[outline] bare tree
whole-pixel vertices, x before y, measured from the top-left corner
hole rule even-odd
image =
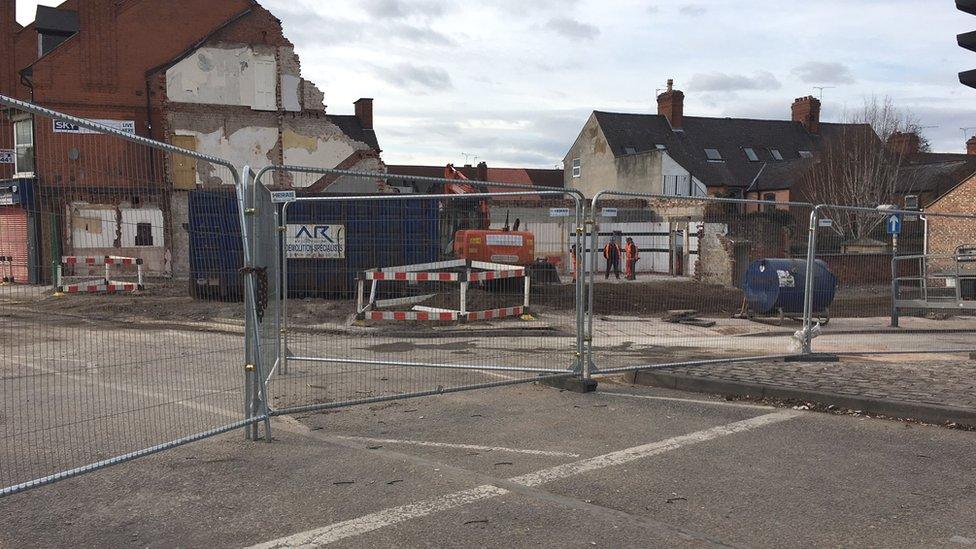
[[[914,183],[909,171],[899,169],[906,160],[902,151],[889,149],[886,144],[891,136],[897,132],[920,134],[921,126],[913,116],[896,108],[890,98],[871,97],[865,100],[861,109],[846,114],[843,124],[823,125],[822,149],[799,179],[806,199],[814,203],[841,206],[875,207],[894,203],[898,195],[911,191]],[[856,239],[867,236],[885,220],[882,214],[858,213],[828,207],[827,212],[833,222],[833,228],[841,238]]]

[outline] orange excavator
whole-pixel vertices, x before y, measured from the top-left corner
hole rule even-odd
[[[485,190],[464,182],[471,180],[449,163],[445,169],[445,178],[458,182],[445,184],[445,194],[472,195],[472,199],[448,199],[441,202],[441,230],[442,242],[446,242],[443,252],[461,259],[526,266],[534,283],[559,283],[556,267],[544,259],[535,259],[535,237],[531,232],[519,230],[520,221],[516,219],[514,225],[510,228],[508,214],[503,229],[491,229],[490,212]]]

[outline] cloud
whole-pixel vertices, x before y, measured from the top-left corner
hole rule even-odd
[[[391,84],[403,88],[417,89],[444,90],[453,88],[453,84],[449,73],[443,69],[431,66],[420,66],[407,63],[400,63],[390,67],[374,66],[374,72],[377,76]]]
[[[413,16],[426,18],[437,17],[444,14],[444,7],[440,2],[432,1],[417,1],[411,2],[404,0],[364,0],[362,4],[366,12],[373,17],[380,19],[401,19]]]
[[[683,6],[679,9],[679,13],[683,15],[695,17],[703,15],[706,13],[707,9],[703,6],[696,4],[688,4]]]
[[[660,7],[656,5],[650,5],[646,7],[646,12],[649,14],[656,14],[660,13]]]
[[[406,23],[396,22],[392,22],[388,25],[383,27],[379,34],[395,39],[418,44],[426,44],[448,46],[456,45],[456,41],[445,34],[425,26],[417,26]]]
[[[689,82],[689,87],[699,91],[726,91],[753,90],[772,90],[781,88],[781,84],[772,73],[765,71],[760,71],[751,76],[721,73],[694,74]]]
[[[851,84],[855,82],[849,67],[843,64],[834,62],[818,62],[812,61],[798,66],[792,70],[792,74],[798,77],[801,81],[809,83],[836,84]]]
[[[558,17],[549,20],[546,26],[551,30],[565,37],[575,39],[591,40],[597,37],[600,33],[599,28],[591,24],[583,23],[571,18],[565,17]]]

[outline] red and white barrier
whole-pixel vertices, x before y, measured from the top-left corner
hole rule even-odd
[[[474,321],[519,316],[527,313],[530,299],[530,279],[524,267],[503,264],[463,260],[452,260],[433,263],[410,265],[365,271],[358,281],[357,292],[357,319],[381,321]],[[434,308],[415,305],[411,311],[378,311],[377,308],[388,306],[400,306],[421,301],[434,295],[401,298],[383,301],[377,301],[377,284],[382,281],[434,282],[459,282],[460,310]],[[513,278],[524,278],[523,304],[519,306],[471,312],[467,310],[467,293],[470,282],[485,282]],[[371,281],[369,297],[365,294],[365,281]]]
[[[99,283],[92,283],[70,284],[61,286],[61,293],[108,293],[133,292],[141,288],[137,284],[131,283],[120,283],[115,282],[107,284]]]
[[[55,275],[55,291],[63,293],[109,293],[132,292],[143,289],[143,260],[139,258],[116,256],[62,256],[61,262],[57,267]],[[64,265],[73,266],[95,267],[104,266],[104,277],[100,280],[65,284],[64,279],[63,269]],[[136,266],[137,283],[112,281],[110,270],[111,266]]]

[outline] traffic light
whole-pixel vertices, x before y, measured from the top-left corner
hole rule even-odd
[[[976,52],[976,31],[973,31],[957,35],[957,42],[960,47]],[[956,9],[972,15],[976,15],[976,0],[956,0]],[[976,88],[976,70],[970,70],[959,73],[959,79],[961,83],[972,88]]]

